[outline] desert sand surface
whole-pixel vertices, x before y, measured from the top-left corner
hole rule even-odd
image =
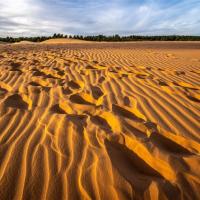
[[[55,200],[66,199],[90,199],[109,200],[113,199],[154,200],[196,200],[200,199],[200,42],[138,42],[134,43],[109,43],[73,44],[1,45],[0,50],[0,200],[15,199]]]

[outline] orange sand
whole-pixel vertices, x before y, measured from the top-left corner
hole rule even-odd
[[[93,199],[106,200],[116,199],[175,200],[184,199],[191,200],[200,199],[200,71],[200,52],[198,43],[147,43],[131,43],[115,44],[111,43],[67,45],[44,44],[28,45],[23,44],[15,45],[1,45],[0,50],[0,200],[14,199],[18,200],[23,199],[56,199]]]

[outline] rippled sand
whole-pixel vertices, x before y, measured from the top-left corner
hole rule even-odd
[[[200,199],[200,64],[200,43],[182,42],[178,43],[162,42],[143,42],[139,43],[113,43],[69,44],[62,45],[54,44],[0,45],[0,200],[15,199],[56,199],[99,199],[103,200],[120,199],[147,199],[157,200]]]

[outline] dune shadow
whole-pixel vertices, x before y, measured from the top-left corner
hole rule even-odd
[[[104,94],[100,88],[96,86],[91,86],[92,94],[94,98],[94,99],[98,99],[102,96],[104,95]]]
[[[161,148],[163,148],[168,151],[173,153],[187,155],[192,155],[193,153],[188,150],[184,147],[172,140],[156,132],[153,132],[150,137],[150,139],[153,143],[155,145]]]
[[[144,120],[138,117],[131,112],[115,104],[112,104],[112,110],[115,114],[128,118],[138,122],[143,122]]]
[[[60,108],[61,107],[57,104],[53,105],[50,109],[51,112],[58,114],[66,114],[66,112]]]
[[[200,103],[200,100],[192,96],[188,95],[186,95],[187,98],[192,101],[198,103]]]
[[[93,105],[93,104],[89,102],[84,99],[79,95],[78,94],[74,94],[69,97],[69,98],[71,102],[78,104],[89,105]]]
[[[99,82],[100,84],[104,82],[105,81],[105,77],[101,76],[98,80],[98,84]]]
[[[97,116],[92,116],[90,117],[91,121],[92,122],[96,125],[98,126],[107,132],[110,133],[112,132],[112,129],[106,120],[101,117],[100,117],[96,115]]]
[[[33,76],[45,76],[45,73],[38,70],[39,69],[34,69],[32,70],[33,72]]]
[[[0,96],[6,94],[8,91],[5,89],[0,87]]]
[[[81,88],[79,84],[72,80],[68,82],[68,86],[73,89],[80,89]]]
[[[67,119],[72,122],[77,126],[79,131],[82,132],[83,132],[83,127],[86,127],[87,125],[87,120],[88,116],[87,115],[83,115],[69,114],[71,115],[67,115]]]
[[[22,109],[28,109],[28,104],[24,101],[23,100],[21,96],[17,94],[15,94],[10,96],[5,100],[4,104],[5,102],[5,106],[10,107],[12,107]]]

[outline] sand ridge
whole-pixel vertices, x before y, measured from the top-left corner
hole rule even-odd
[[[199,171],[200,161],[200,138],[199,134],[200,126],[199,119],[200,107],[200,63],[198,50],[165,50],[127,47],[127,48],[110,47],[82,46],[71,47],[55,46],[51,47],[15,45],[9,47],[7,51],[0,49],[0,193],[1,199],[145,199],[200,199],[200,175]]]
[[[78,44],[87,43],[92,43],[91,41],[87,41],[75,39],[63,38],[55,38],[57,39],[52,39],[46,40],[40,43],[43,44],[75,44],[80,43]]]

